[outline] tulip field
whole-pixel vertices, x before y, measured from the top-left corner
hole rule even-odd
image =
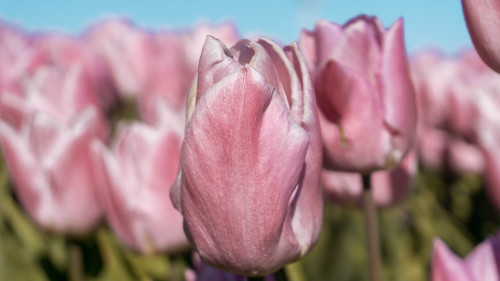
[[[429,48],[409,53],[405,45],[405,23],[402,17],[385,26],[376,16],[358,15],[342,24],[320,19],[312,29],[303,29],[293,42],[282,42],[270,37],[243,37],[234,23],[204,23],[181,29],[173,27],[150,29],[136,25],[132,20],[111,18],[94,22],[77,34],[48,31],[29,31],[22,26],[0,19],[0,280],[139,281],[297,281],[322,280],[489,281],[500,280],[500,46],[499,35],[500,3],[490,0],[462,0],[463,12],[474,45],[453,54]]]

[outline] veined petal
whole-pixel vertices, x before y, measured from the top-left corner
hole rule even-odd
[[[198,69],[199,73],[204,73],[204,75],[197,77],[197,90],[196,101],[198,101],[205,93],[210,86],[216,83],[226,76],[236,72],[243,66],[235,60],[230,52],[221,41],[211,36],[207,36],[201,55]]]

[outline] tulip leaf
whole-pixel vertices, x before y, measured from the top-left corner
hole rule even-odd
[[[28,250],[13,236],[3,233],[0,237],[0,280],[32,281],[44,281],[48,280],[42,269],[37,262],[37,259],[30,254]]]
[[[7,223],[9,224],[13,231],[26,247],[26,249],[36,256],[40,256],[46,252],[45,242],[43,236],[38,230],[31,220],[28,219],[18,204],[16,204],[11,196],[2,196],[0,199],[0,204],[2,211],[3,215],[6,216]]]
[[[141,280],[147,280],[147,278],[162,279],[164,280],[169,274],[169,261],[167,257],[162,255],[143,255],[132,252],[126,249],[123,250],[126,259],[131,269],[137,277],[138,276]]]
[[[100,275],[94,278],[90,278],[91,281],[99,281],[116,280],[125,281],[142,280],[137,278],[133,278],[128,271],[123,259],[120,256],[115,243],[108,230],[100,229],[97,233],[97,238],[100,250],[103,260],[103,269]]]

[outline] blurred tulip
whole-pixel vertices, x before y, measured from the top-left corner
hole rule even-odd
[[[413,185],[413,178],[416,173],[417,166],[416,159],[416,154],[410,152],[394,170],[390,171],[377,171],[373,173],[370,178],[374,200],[376,205],[382,207],[393,205],[407,197],[409,195]],[[326,196],[331,200],[344,205],[348,205],[361,206],[362,202],[363,190],[362,175],[356,173],[340,172],[323,169],[322,174],[322,181]]]
[[[367,173],[381,169],[390,169],[396,166],[407,152],[413,140],[416,120],[416,107],[413,87],[409,72],[403,37],[403,22],[399,19],[387,32],[377,18],[365,16],[358,16],[343,26],[320,20],[313,31],[304,31],[301,35],[301,46],[311,70],[318,101],[320,121],[322,126],[325,167],[336,170]]]
[[[469,32],[472,40],[477,51],[485,63],[494,70],[500,73],[500,43],[497,38],[500,38],[500,3],[496,0],[462,0],[463,11]]]
[[[500,234],[497,233],[495,236],[489,238],[480,244],[463,260],[458,257],[452,252],[448,248],[442,241],[438,239],[434,241],[434,247],[432,260],[431,277],[432,281],[495,281],[500,279],[499,263],[500,259]]]
[[[459,139],[449,138],[447,143],[448,147],[450,162],[450,168],[455,171],[461,173],[471,173],[482,174],[485,169],[485,161],[483,153],[480,148],[476,145]]]
[[[109,109],[117,99],[115,90],[111,80],[111,73],[105,61],[101,59],[85,38],[79,37],[73,37],[56,34],[41,34],[33,37],[33,42],[34,50],[31,55],[33,56],[31,66],[35,69],[42,66],[46,66],[59,69],[61,71],[67,71],[77,65],[85,77],[88,77],[86,83],[86,87],[93,92],[94,92],[101,105],[105,109]]]
[[[179,177],[171,192],[173,204],[183,213],[185,229],[192,244],[206,263],[223,270],[247,276],[262,276],[277,270],[281,267],[304,256],[318,239],[322,221],[322,194],[320,186],[321,150],[320,129],[316,113],[314,93],[302,56],[294,43],[283,50],[272,41],[263,38],[256,42],[245,40],[240,41],[229,51],[218,39],[208,36],[201,55],[197,81],[190,92],[188,111],[189,119],[182,151]]]
[[[35,114],[29,123],[18,132],[4,121],[0,121],[0,134],[3,151],[14,185],[14,189],[21,203],[36,223],[46,230],[67,234],[80,235],[89,233],[101,218],[102,212],[95,190],[95,180],[92,170],[90,147],[92,140],[99,136],[99,119],[94,108],[88,107],[67,124],[61,124],[42,113]]]
[[[489,75],[494,74],[480,59],[474,50],[470,50],[461,53],[456,57],[448,58],[433,51],[423,52],[412,58],[411,65],[413,78],[415,83],[417,104],[419,113],[419,121],[425,125],[435,127],[465,139],[471,140],[475,139],[475,126],[480,113],[475,101],[484,91],[484,81]]]
[[[125,20],[111,19],[96,25],[87,32],[84,38],[88,43],[99,58],[106,62],[110,72],[114,83],[120,95],[127,97],[135,97],[141,93],[149,74],[148,67],[148,63],[155,60],[153,49],[153,40],[150,32],[143,31],[137,28],[130,22]]]
[[[423,165],[431,169],[450,169],[455,172],[460,173],[466,173],[470,172],[480,174],[484,172],[485,164],[484,155],[479,146],[465,141],[444,131],[430,127],[423,126],[417,130],[417,140],[416,144],[418,148],[418,156]]]
[[[107,125],[104,120],[104,115],[101,111],[101,106],[96,93],[89,82],[89,77],[82,72],[82,68],[78,65],[73,65],[68,70],[62,71],[55,67],[45,66],[39,67],[32,77],[25,79],[25,87],[22,94],[18,94],[7,92],[3,92],[0,96],[0,114],[1,118],[14,128],[18,130],[27,122],[31,119],[31,115],[37,112],[42,112],[55,120],[59,123],[64,124],[71,122],[76,116],[88,107],[93,107],[97,116],[100,120],[96,124],[100,133],[100,138],[105,139],[107,135]]]
[[[182,228],[182,216],[173,206],[169,199],[170,187],[175,179],[178,168],[181,149],[183,128],[174,126],[165,122],[161,127],[151,127],[145,124],[138,123],[123,127],[111,152],[101,143],[94,143],[95,161],[95,170],[101,180],[98,191],[108,221],[125,245],[143,253],[151,253],[163,251],[171,253],[186,249],[189,245]],[[174,121],[172,116],[168,121]]]

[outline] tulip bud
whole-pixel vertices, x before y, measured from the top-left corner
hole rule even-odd
[[[496,0],[462,0],[463,11],[469,32],[473,43],[477,51],[485,63],[495,71],[500,72],[500,43],[497,38],[500,38],[500,3]]]
[[[380,169],[391,169],[398,164],[410,148],[413,138],[416,120],[416,107],[413,87],[409,72],[403,37],[403,23],[400,19],[387,31],[375,17],[359,16],[343,26],[320,20],[313,31],[304,31],[301,36],[301,46],[311,71],[318,100],[319,114],[322,129],[324,153],[324,165],[328,169],[367,173]]]
[[[147,254],[162,251],[171,253],[183,250],[189,245],[182,228],[182,216],[173,206],[169,199],[170,187],[174,181],[177,173],[182,141],[182,129],[176,130],[174,125],[164,123],[161,127],[151,127],[147,125],[137,123],[122,129],[111,152],[100,142],[94,143],[95,163],[95,169],[101,179],[98,190],[107,220],[124,244],[133,249]]]
[[[99,134],[96,129],[100,127],[97,114],[94,108],[90,107],[77,115],[71,124],[60,124],[41,112],[33,116],[30,123],[19,132],[4,122],[0,120],[0,134],[3,151],[14,185],[14,189],[23,206],[38,225],[47,230],[67,234],[80,235],[85,234],[92,230],[101,217],[102,212],[95,190],[95,181],[90,157],[90,144]]]
[[[322,220],[322,194],[319,183],[319,174],[321,166],[321,141],[314,94],[302,56],[295,43],[282,49],[270,40],[264,39],[257,41],[242,40],[229,50],[218,39],[207,37],[201,54],[197,79],[188,99],[188,122],[182,151],[179,177],[171,192],[172,201],[184,216],[185,232],[204,262],[220,269],[241,275],[262,276],[304,256],[318,239]]]

